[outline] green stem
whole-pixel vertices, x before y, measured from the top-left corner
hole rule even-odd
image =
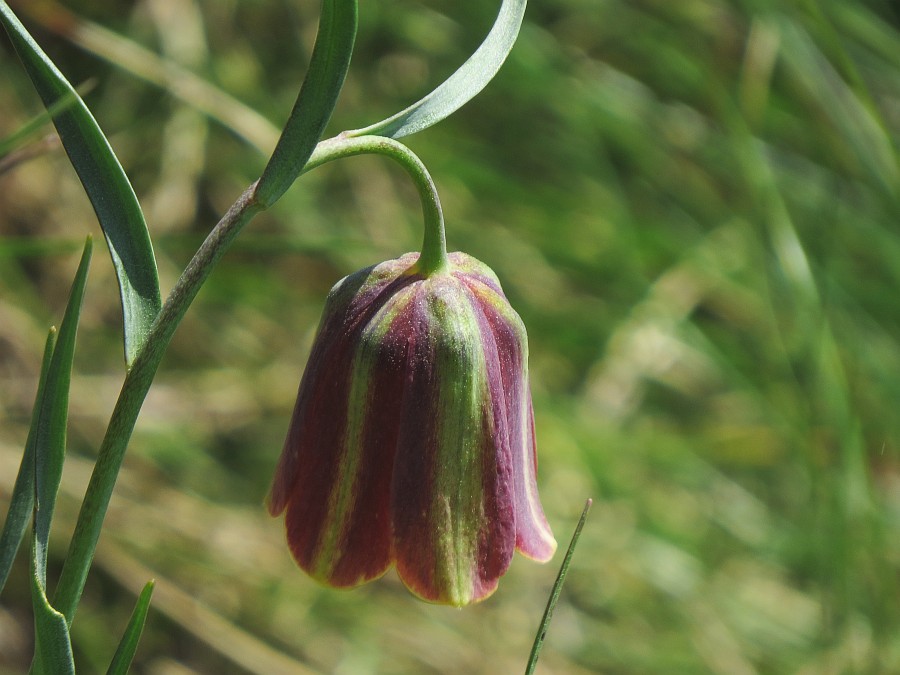
[[[350,137],[342,134],[338,136],[319,143],[304,168],[304,173],[332,160],[363,154],[378,154],[386,156],[398,162],[412,178],[421,199],[424,221],[424,234],[422,250],[417,266],[417,272],[427,276],[442,270],[447,264],[447,256],[444,220],[439,198],[434,182],[421,160],[406,146],[392,139],[380,136],[370,136]]]
[[[255,184],[244,192],[210,233],[182,274],[150,328],[144,344],[127,373],[98,455],[55,594],[53,606],[64,614],[70,626],[82,593],[116,479],[140,410],[160,363],[177,327],[200,288],[242,227],[262,208],[254,199]]]

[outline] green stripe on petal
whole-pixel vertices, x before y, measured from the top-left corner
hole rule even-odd
[[[435,496],[430,517],[440,533],[436,542],[438,549],[437,560],[443,562],[443,568],[436,570],[439,585],[443,580],[451,604],[466,605],[472,600],[477,554],[477,538],[485,518],[483,499],[482,453],[485,448],[485,417],[484,402],[488,399],[485,358],[481,345],[479,327],[473,308],[466,300],[468,295],[458,282],[440,279],[446,287],[436,291],[429,299],[430,320],[436,323],[435,365],[439,374],[438,409],[441,413],[438,420],[435,443],[438,452],[436,460]]]
[[[414,296],[414,286],[404,288],[394,296],[382,307],[362,330],[353,362],[345,432],[340,453],[338,475],[342,477],[334,485],[330,495],[326,518],[317,547],[317,558],[314,577],[329,579],[343,554],[343,543],[347,537],[356,505],[364,447],[364,434],[370,418],[373,397],[378,395],[371,385],[382,356],[382,346],[398,315],[406,310]]]

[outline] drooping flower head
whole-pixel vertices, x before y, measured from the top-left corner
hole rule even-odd
[[[536,454],[524,324],[509,304],[493,271],[465,253],[449,253],[446,265],[425,275],[418,271],[416,252],[351,274],[331,289],[303,378],[268,503],[272,516],[285,512],[288,544],[299,566],[317,580],[334,587],[352,587],[381,576],[394,564],[403,583],[424,600],[461,606],[490,596],[508,567],[515,550],[543,563],[553,555],[556,545],[539,501],[536,484]]]

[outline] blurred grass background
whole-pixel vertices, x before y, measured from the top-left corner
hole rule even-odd
[[[900,14],[887,0],[532,0],[520,41],[499,76],[478,98],[446,122],[408,140],[435,176],[445,205],[450,248],[466,250],[494,268],[529,329],[543,503],[562,547],[588,495],[596,500],[539,665],[540,673],[844,674],[900,672],[900,421],[900,269],[898,139],[900,135]],[[320,589],[295,568],[283,543],[282,525],[261,508],[326,291],[343,274],[418,247],[421,225],[414,191],[401,171],[378,158],[354,158],[306,175],[273,210],[255,219],[213,275],[178,332],[139,421],[74,630],[77,660],[85,673],[105,669],[141,584],[156,577],[157,590],[134,672],[157,675],[192,673],[521,673],[556,568],[517,558],[495,597],[463,611],[421,604],[392,576],[351,593]],[[35,0],[10,3],[73,83],[77,83],[120,156],[147,213],[165,293],[217,217],[259,173],[293,102],[314,38],[319,3],[248,0],[67,0],[64,6]],[[0,187],[0,508],[8,499],[26,433],[46,327],[59,321],[83,236],[100,231],[74,174],[44,128],[7,146]],[[358,49],[331,132],[372,123],[417,99],[461,63],[488,30],[499,3],[390,0],[362,3]],[[108,257],[95,255],[76,357],[68,456],[53,541],[57,569],[122,376],[118,298]],[[32,618],[22,559],[0,603],[0,673],[21,672],[29,663]],[[0,142],[38,116],[42,108],[4,38],[0,40]]]

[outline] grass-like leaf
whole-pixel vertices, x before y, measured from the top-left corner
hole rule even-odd
[[[574,551],[592,504],[592,499],[587,499],[584,508],[571,540],[552,590],[535,638],[527,666],[524,675],[530,675],[534,672],[553,613],[561,592],[571,561]]]
[[[45,106],[50,109],[62,100],[67,102],[74,97],[74,104],[67,105],[54,116],[54,123],[64,146],[94,208],[107,241],[118,279],[124,318],[124,336],[126,363],[131,364],[161,306],[158,275],[150,238],[142,212],[132,187],[107,140],[89,110],[70,84],[28,33],[5,2],[0,0],[0,20]]]
[[[32,671],[38,675],[59,675],[74,674],[75,670],[70,637],[67,623],[64,615],[54,609],[47,599],[44,586],[39,577],[37,569],[32,569],[32,596],[35,619],[35,655]]]
[[[32,596],[35,619],[35,670],[39,673],[75,673],[67,621],[64,615],[53,608],[48,601],[46,590],[47,551],[50,527],[62,472],[65,450],[70,378],[78,324],[92,252],[92,241],[89,236],[86,242],[48,368],[42,394],[36,405],[37,411],[33,425],[34,493],[34,532],[32,550]]]
[[[70,379],[78,324],[92,251],[92,241],[90,237],[86,240],[84,251],[72,287],[68,304],[61,324],[57,341],[49,366],[42,398],[39,402],[34,433],[34,491],[35,565],[42,585],[46,583],[46,553],[51,522],[62,471],[65,451]]]
[[[34,449],[37,423],[39,412],[51,359],[56,342],[56,328],[51,328],[46,341],[35,402],[32,412],[32,419],[17,477],[14,486],[7,515],[0,538],[0,593],[4,588],[17,552],[32,514],[34,502]]]
[[[274,151],[258,183],[255,193],[257,201],[264,206],[270,206],[285,192],[300,174],[323,133],[332,113],[349,67],[357,29],[358,9],[356,0],[324,0],[318,32],[309,68],[292,111]]]
[[[146,619],[155,582],[151,580],[144,587],[138,598],[136,605],[125,631],[107,671],[107,675],[123,675],[127,673],[137,648],[138,644]]]
[[[503,0],[498,17],[484,41],[466,62],[445,81],[425,97],[398,113],[373,125],[347,133],[352,136],[376,135],[398,138],[416,133],[441,121],[457,110],[479,93],[495,76],[510,52],[517,38],[524,16],[527,0]]]
[[[830,118],[858,159],[860,165],[866,169],[874,180],[881,184],[888,195],[896,195],[900,187],[900,166],[893,140],[874,110],[868,105],[865,96],[854,90],[850,84],[840,76],[834,66],[825,56],[806,31],[791,21],[784,20],[779,23],[780,34],[785,46],[783,52],[785,61],[808,92],[817,101],[822,112]]]

